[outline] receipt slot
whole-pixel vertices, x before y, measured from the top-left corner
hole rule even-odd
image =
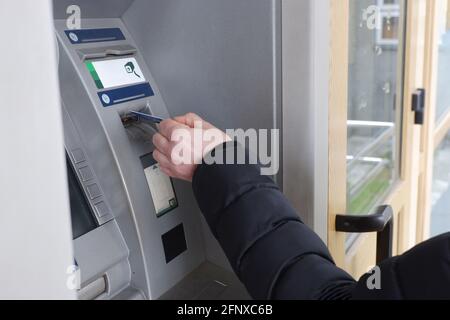
[[[147,181],[154,205],[156,215],[160,217],[174,209],[178,206],[178,202],[175,193],[172,181],[168,176],[161,171],[160,166],[156,162],[151,154],[141,157],[141,161],[144,169],[145,176]]]

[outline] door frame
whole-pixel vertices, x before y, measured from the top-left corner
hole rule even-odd
[[[282,130],[283,191],[301,217],[302,221],[309,226],[326,242],[328,230],[327,199],[328,173],[326,169],[329,165],[328,152],[328,133],[326,129],[328,125],[329,57],[329,26],[322,21],[329,21],[330,0],[281,0],[282,36],[281,42],[282,52]]]
[[[347,179],[346,161],[347,151],[347,123],[349,35],[349,0],[330,0],[330,66],[328,136],[329,141],[328,198],[328,246],[338,266],[342,267],[357,278],[375,265],[376,243],[376,234],[372,233],[360,235],[350,248],[346,248],[344,233],[337,232],[335,227],[336,215],[345,214],[347,205],[346,183]],[[423,42],[420,37],[424,36],[425,28],[425,17],[421,12],[424,8],[425,0],[416,0],[407,2],[404,78],[403,84],[404,88],[401,135],[402,137],[399,181],[395,184],[385,202],[393,207],[394,215],[394,233],[393,254],[399,254],[413,246],[416,242],[416,226],[417,216],[416,212],[418,181],[419,151],[421,128],[414,124],[414,114],[411,110],[412,94],[418,88],[423,87],[423,70],[417,66],[423,64],[424,58]]]

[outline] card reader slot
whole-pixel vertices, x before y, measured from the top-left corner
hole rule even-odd
[[[158,130],[156,123],[151,123],[147,121],[144,121],[139,117],[132,113],[132,111],[136,111],[141,113],[150,114],[150,108],[147,106],[134,110],[129,110],[131,111],[121,113],[120,116],[123,125],[126,130],[128,135],[131,140],[138,141],[148,140],[150,141],[152,137]]]
[[[134,54],[138,51],[134,46],[128,45],[117,45],[113,46],[94,48],[87,48],[76,50],[79,56],[82,61],[103,58],[110,56],[125,56]]]

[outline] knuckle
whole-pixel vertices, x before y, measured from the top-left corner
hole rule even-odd
[[[169,128],[170,123],[170,119],[165,119],[167,120],[163,120],[159,125],[160,130],[159,130],[161,134],[164,134]]]
[[[163,140],[159,137],[156,137],[154,141],[153,142],[156,148],[160,150],[161,151],[163,151],[164,144]]]
[[[153,144],[157,145],[159,142],[159,134],[157,133],[153,135],[152,140]]]
[[[174,150],[178,143],[179,142],[171,141],[167,144],[167,148],[166,149],[169,154],[172,154]]]

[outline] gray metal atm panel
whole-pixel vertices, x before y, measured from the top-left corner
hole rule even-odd
[[[143,262],[140,255],[129,251],[126,242],[133,248],[138,246],[138,239],[134,236],[132,221],[118,217],[116,221],[110,221],[114,218],[111,214],[120,212],[117,208],[111,209],[111,202],[103,195],[93,201],[86,197],[87,204],[91,207],[92,211],[99,226],[93,230],[81,236],[74,240],[74,258],[80,270],[80,283],[82,287],[106,275],[108,284],[103,297],[111,297],[117,294],[124,288],[131,286],[139,289],[145,283],[145,273],[143,269]],[[74,172],[79,172],[79,169],[93,164],[81,141],[80,136],[71,119],[64,104],[62,108],[64,131],[64,138],[66,150],[69,155]],[[93,179],[85,184],[79,176],[80,187],[85,187],[94,180],[102,190],[105,181],[95,176],[95,171],[93,170]],[[109,211],[106,215],[100,216],[95,212],[95,205],[101,201]],[[140,286],[134,285],[130,275],[134,273],[134,279],[141,277]],[[118,225],[119,220],[122,229],[127,237],[127,242],[123,237]],[[73,82],[74,90],[77,83]],[[119,268],[120,272],[113,272]],[[80,96],[81,103],[84,97]]]
[[[92,162],[92,166],[108,200],[130,251],[130,262],[137,272],[132,274],[132,284],[138,288],[144,286],[143,290],[148,298],[157,298],[198,266],[205,260],[203,241],[198,213],[192,210],[194,200],[186,193],[177,191],[180,204],[178,208],[160,218],[156,217],[150,193],[139,157],[132,145],[120,118],[120,113],[130,109],[145,106],[148,101],[153,111],[160,116],[167,117],[168,114],[157,87],[139,53],[134,55],[146,77],[150,82],[156,95],[150,99],[143,99],[104,108],[97,95],[97,89],[86,67],[77,54],[77,49],[109,45],[104,43],[100,44],[93,43],[76,46],[71,45],[64,33],[65,20],[55,22],[60,45],[60,77],[62,98]],[[188,250],[167,265],[160,236],[180,223],[184,225]],[[135,46],[130,35],[119,19],[82,20],[83,28],[96,28],[119,27],[125,35],[127,41],[117,41],[110,44],[130,44]],[[140,254],[143,258],[143,271],[139,259]],[[152,144],[148,143],[148,152],[152,151]],[[140,239],[137,244],[134,238],[136,235]],[[128,222],[133,221],[133,228]]]
[[[120,18],[122,15],[128,8],[133,1],[134,0],[54,0],[53,3],[54,19],[66,19],[69,15],[66,11],[68,7],[75,4],[79,6],[81,10],[81,16],[83,19],[96,18]]]
[[[124,14],[122,20],[133,36],[145,60],[157,81],[163,97],[171,114],[183,114],[189,111],[196,112],[221,128],[280,128],[281,113],[280,78],[281,71],[280,48],[281,35],[280,24],[280,0],[135,0]]]
[[[282,129],[281,92],[281,0],[135,0],[121,18],[132,35],[145,60],[157,82],[168,109],[173,116],[193,111],[223,129],[230,128]],[[221,249],[202,218],[202,224],[207,258],[217,264],[229,268],[227,261]],[[283,186],[282,175],[282,167],[276,178],[279,185]],[[282,151],[280,145],[280,163]]]
[[[128,40],[72,46],[64,33],[65,20],[55,21],[61,47],[60,72],[63,101],[67,104],[69,113],[79,132],[87,153],[92,157],[92,165],[130,252],[131,277],[132,287],[141,288],[148,298],[157,298],[205,261],[210,261],[222,267],[230,268],[221,249],[213,238],[195,203],[190,184],[173,181],[180,205],[177,210],[156,220],[141,165],[135,153],[140,151],[131,144],[121,123],[119,113],[145,105],[146,101],[139,100],[106,108],[101,105],[90,74],[80,60],[76,49],[131,44],[139,49],[136,58],[157,95],[149,100],[153,113],[163,117],[194,111],[222,128],[281,128],[281,111],[280,0],[137,0],[133,2],[101,1],[90,2],[79,0],[70,2],[80,5],[83,16],[97,19],[82,19],[82,28],[120,27]],[[188,251],[166,265],[161,246],[160,235],[181,222],[185,225]],[[54,6],[57,18],[66,17],[62,2]],[[139,148],[151,151],[151,142]],[[184,279],[190,281],[197,276],[190,276]],[[99,19],[111,17],[122,19]]]

